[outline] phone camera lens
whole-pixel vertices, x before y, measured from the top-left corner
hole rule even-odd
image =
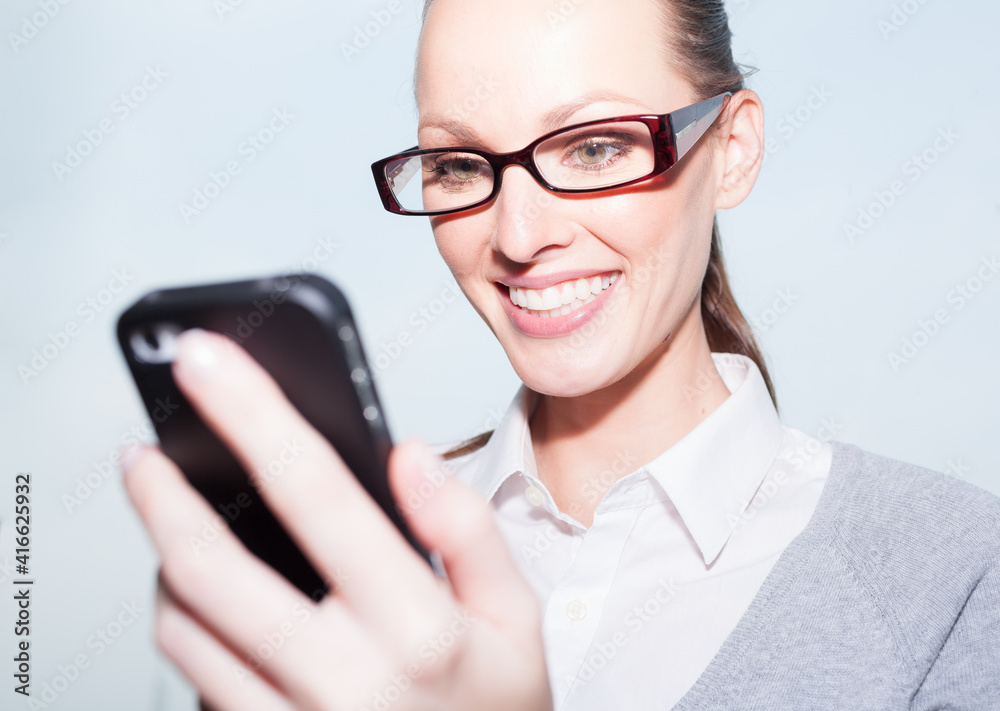
[[[129,341],[133,354],[137,361],[151,364],[168,363],[173,361],[175,354],[175,340],[182,330],[177,324],[169,323],[156,323],[136,328],[130,335]]]

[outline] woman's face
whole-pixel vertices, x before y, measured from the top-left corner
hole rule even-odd
[[[519,377],[534,391],[557,396],[578,396],[612,384],[649,359],[654,359],[685,329],[701,329],[697,314],[701,284],[708,260],[717,193],[723,171],[720,142],[709,133],[678,164],[654,180],[604,193],[571,196],[548,193],[521,167],[507,168],[499,196],[490,205],[459,213],[431,218],[436,244],[464,293],[497,337]],[[665,113],[697,102],[688,83],[665,63],[655,3],[648,0],[554,4],[547,0],[434,0],[425,25],[418,62],[419,147],[467,146],[500,152],[516,151],[552,129],[589,120],[631,114]],[[560,297],[580,299],[568,315],[542,316],[533,295],[522,292],[532,311],[512,302],[511,287],[534,289],[545,305],[544,288],[555,287]],[[545,124],[546,115],[561,109],[557,125]],[[597,297],[580,306],[595,291]]]

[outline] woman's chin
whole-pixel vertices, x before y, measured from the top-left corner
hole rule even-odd
[[[611,384],[621,377],[611,365],[610,359],[597,359],[592,362],[582,362],[580,358],[569,359],[561,358],[557,357],[527,357],[511,359],[512,365],[520,380],[533,391],[556,397],[574,397],[584,395],[601,389]]]

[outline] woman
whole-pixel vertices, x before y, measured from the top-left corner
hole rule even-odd
[[[160,644],[215,709],[878,708],[988,708],[1000,695],[999,499],[941,475],[780,425],[766,368],[730,292],[718,247],[714,212],[742,203],[754,185],[763,157],[763,108],[733,63],[723,3],[688,0],[551,3],[436,0],[426,6],[416,72],[420,152],[395,155],[373,166],[387,209],[429,215],[438,247],[465,294],[496,335],[524,385],[496,431],[448,452],[445,463],[417,441],[398,445],[389,466],[394,492],[418,538],[441,555],[449,581],[437,580],[362,492],[335,454],[288,405],[269,378],[240,349],[212,333],[182,335],[174,373],[184,392],[253,473],[291,436],[306,444],[291,473],[263,489],[268,503],[338,592],[315,604],[244,551],[230,535],[196,557],[185,541],[214,515],[164,456],[151,448],[128,454],[125,484],[163,559],[157,634]]]

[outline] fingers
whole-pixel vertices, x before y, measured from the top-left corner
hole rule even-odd
[[[145,447],[133,454],[125,464],[125,485],[129,496],[143,520],[162,559],[162,580],[171,593],[200,620],[211,620],[211,631],[225,644],[237,651],[244,664],[260,658],[256,651],[275,640],[281,642],[281,652],[268,658],[269,676],[283,689],[297,689],[304,679],[323,676],[313,663],[323,644],[321,635],[304,623],[315,611],[316,605],[275,571],[247,551],[199,493],[190,485],[170,459],[156,449]],[[295,644],[283,644],[295,634]],[[340,605],[331,599],[330,606]]]
[[[446,619],[448,613],[431,571],[407,543],[343,463],[330,444],[292,406],[269,374],[235,343],[216,333],[194,330],[180,335],[173,374],[180,388],[204,420],[228,446],[255,481],[261,496],[321,575],[339,579],[338,597],[386,637],[411,638],[415,643],[427,637],[429,621]]]
[[[315,624],[327,640],[326,648],[315,650],[298,671],[297,678],[283,687],[269,678],[273,662],[284,643],[275,641],[276,635],[271,635],[269,645],[279,644],[279,650],[260,648],[261,655],[268,658],[241,659],[201,621],[162,585],[157,589],[157,611],[156,632],[158,645],[199,690],[207,711],[278,710],[332,708],[361,708],[372,701],[372,691],[382,683],[387,661],[368,639],[364,639],[341,606],[323,604],[309,624]]]
[[[294,707],[283,693],[243,663],[229,649],[179,606],[169,594],[161,588],[158,598],[156,633],[159,647],[201,692],[205,706],[212,711],[294,711]]]
[[[454,478],[445,462],[421,442],[407,440],[393,450],[390,465],[390,481],[396,500],[406,504],[401,507],[414,534],[429,549],[440,553],[457,598],[471,614],[517,629],[530,629],[532,634],[537,632],[539,613],[537,598],[518,571],[493,517],[492,508],[479,493]]]

